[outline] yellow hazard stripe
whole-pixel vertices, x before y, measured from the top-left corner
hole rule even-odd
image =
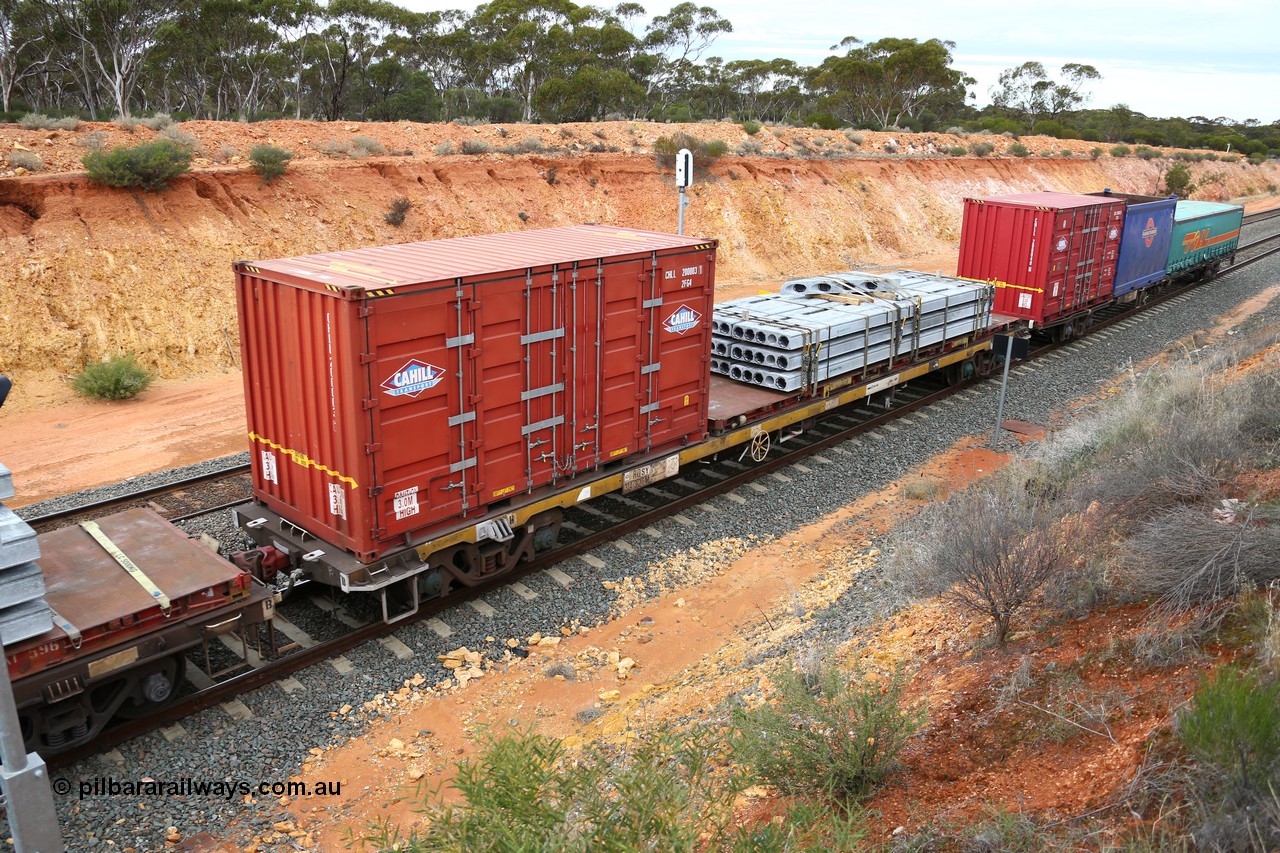
[[[1043,293],[1044,289],[1027,286],[1018,285],[993,279],[980,279],[962,276],[957,276],[963,280],[992,285],[997,288],[1005,288],[1022,290],[1037,293]]]
[[[249,438],[279,452],[301,466],[314,469],[331,476],[341,482],[348,484],[350,489],[359,488],[356,480],[330,468],[312,459],[304,453],[280,445],[252,431]]]
[[[104,548],[159,605],[166,616],[170,608],[170,601],[167,595],[122,551],[115,544],[100,528],[96,521],[80,522],[81,527],[87,532]]]

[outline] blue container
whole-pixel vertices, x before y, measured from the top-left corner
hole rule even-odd
[[[1109,190],[1094,195],[1125,200],[1126,212],[1118,257],[1113,295],[1118,300],[1139,289],[1160,281],[1166,277],[1171,243],[1173,238],[1176,198],[1114,193]]]

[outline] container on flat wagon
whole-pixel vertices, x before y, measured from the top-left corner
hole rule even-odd
[[[959,277],[992,282],[997,287],[994,313],[1033,320],[1037,325],[1050,325],[1110,300],[1125,212],[1125,202],[1082,195],[1045,192],[965,199],[958,267]]]
[[[1160,281],[1167,277],[1166,267],[1173,234],[1174,212],[1177,201],[1176,197],[1165,197],[1115,193],[1108,190],[1090,195],[1123,200],[1126,205],[1125,216],[1113,289],[1115,299],[1121,299],[1134,291]]]
[[[698,442],[705,436],[715,241],[606,226],[576,226],[379,247],[236,265],[248,420],[255,498],[281,516],[367,562],[521,499],[523,495],[630,458]]]
[[[1168,258],[1168,271],[1170,275],[1177,275],[1231,257],[1237,251],[1243,217],[1243,207],[1204,201],[1178,200],[1176,204],[1172,240]]]

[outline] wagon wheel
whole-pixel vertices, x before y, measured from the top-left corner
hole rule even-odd
[[[985,379],[991,376],[994,371],[996,360],[996,354],[990,350],[984,350],[975,354],[974,359],[975,369],[978,376]]]
[[[758,463],[763,461],[766,457],[770,449],[771,443],[770,435],[768,431],[763,431],[752,437],[748,452],[753,460]]]

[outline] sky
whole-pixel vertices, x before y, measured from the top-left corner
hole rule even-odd
[[[695,0],[700,5],[708,5],[733,24],[734,32],[720,36],[703,57],[719,56],[726,60],[787,58],[810,67],[835,54],[829,49],[848,35],[869,42],[886,37],[949,40],[955,42],[953,67],[977,79],[975,105],[985,105],[1001,71],[1032,60],[1041,62],[1052,77],[1068,62],[1094,65],[1103,77],[1086,88],[1091,109],[1121,104],[1152,117],[1224,116],[1236,121],[1258,119],[1265,125],[1280,119],[1280,2],[1273,0],[1071,0],[1061,3],[997,0],[879,0],[861,3],[835,0]],[[430,0],[392,0],[414,10],[457,8],[473,11],[477,3]],[[639,0],[650,17],[667,12],[674,3]],[[615,6],[618,0],[576,0],[580,5]]]

